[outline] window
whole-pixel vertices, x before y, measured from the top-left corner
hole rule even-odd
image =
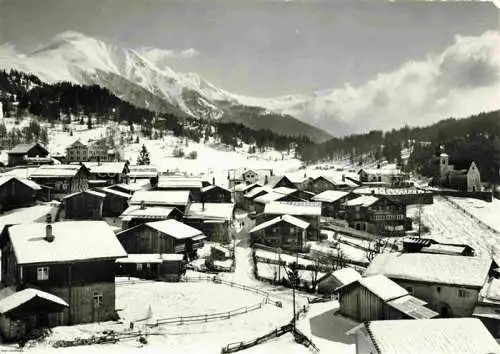
[[[465,290],[463,289],[459,289],[458,292],[458,296],[462,298],[466,298],[469,297],[469,293]]]
[[[407,287],[406,289],[412,296],[414,292],[414,289],[411,287]]]
[[[441,287],[438,286],[436,289],[437,291],[437,293],[441,293]]]
[[[38,267],[37,270],[37,280],[48,280],[49,278],[49,268],[47,267]]]
[[[101,307],[103,303],[103,297],[102,293],[94,292],[93,298],[94,302],[94,307]]]
[[[136,265],[137,272],[138,271],[142,271],[143,269],[143,264],[140,263]]]

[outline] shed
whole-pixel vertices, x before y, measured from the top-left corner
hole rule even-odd
[[[226,243],[231,240],[231,226],[234,216],[235,204],[231,203],[192,203],[185,212],[184,221],[188,224],[203,231],[204,234],[212,241]]]
[[[27,163],[27,158],[43,158],[47,157],[49,153],[47,149],[38,143],[31,143],[29,144],[18,144],[8,152],[8,165],[10,166],[23,165]]]
[[[119,216],[127,209],[128,205],[128,201],[131,197],[131,195],[127,193],[111,188],[106,187],[97,190],[105,194],[105,198],[103,204],[103,216],[108,217],[115,217]]]
[[[209,203],[231,203],[231,191],[222,187],[215,185],[208,185],[208,186],[201,188],[201,196],[200,198],[202,202]]]
[[[317,291],[321,294],[334,294],[335,289],[349,284],[360,279],[361,279],[361,274],[352,268],[343,268],[327,274],[318,281],[318,287]]]
[[[65,219],[86,220],[98,220],[102,218],[103,214],[103,203],[106,196],[105,194],[91,190],[87,190],[74,193],[68,195],[63,198],[64,214]]]
[[[14,176],[0,176],[0,212],[19,207],[28,206],[33,204],[41,188],[38,184],[31,180],[18,178]]]
[[[184,256],[181,254],[130,254],[125,258],[116,259],[116,274],[122,276],[129,276],[147,279],[157,279],[169,281],[179,281],[182,275],[185,271],[185,267]]]

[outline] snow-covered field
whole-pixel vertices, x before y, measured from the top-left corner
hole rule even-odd
[[[493,253],[500,256],[500,233],[489,230],[480,224],[473,218],[456,208],[449,202],[444,197],[436,196],[432,205],[424,205],[422,209],[422,218],[423,224],[429,227],[431,231],[429,236],[434,236],[440,239],[456,242],[460,242],[468,244],[475,249],[478,254],[485,255]],[[417,206],[408,206],[408,216],[413,216],[418,213]],[[499,206],[498,202],[494,202],[493,206]],[[499,209],[497,214],[500,215]]]
[[[456,203],[461,207],[467,210],[467,211],[492,228],[500,232],[500,200],[493,198],[493,202],[488,202],[476,199],[470,198],[465,198],[449,197],[449,199]]]

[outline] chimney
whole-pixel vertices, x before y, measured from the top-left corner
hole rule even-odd
[[[145,206],[144,201],[141,201],[140,204],[140,209],[143,210],[145,209]]]
[[[342,174],[342,182],[345,182],[345,176],[346,175]]]
[[[273,176],[273,169],[270,169],[270,176]]]
[[[265,180],[264,184],[266,184],[267,185],[269,180],[268,177],[268,175],[265,175]]]
[[[206,201],[202,200],[202,211],[205,211],[205,202]]]
[[[380,163],[378,164],[377,165],[377,169],[380,169],[381,167]]]
[[[49,212],[47,215],[46,213],[46,223],[48,224],[52,223],[52,216]]]
[[[215,177],[213,177],[212,180],[212,185],[215,185]]]
[[[52,230],[52,224],[48,223],[46,226],[46,231],[45,240],[48,242],[53,242],[54,238],[54,236]]]

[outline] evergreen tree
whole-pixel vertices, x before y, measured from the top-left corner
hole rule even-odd
[[[141,150],[137,159],[137,165],[149,165],[150,163],[149,153],[146,148],[145,145],[143,145]]]
[[[87,127],[89,130],[92,129],[92,121],[90,116],[88,116],[87,125]]]

